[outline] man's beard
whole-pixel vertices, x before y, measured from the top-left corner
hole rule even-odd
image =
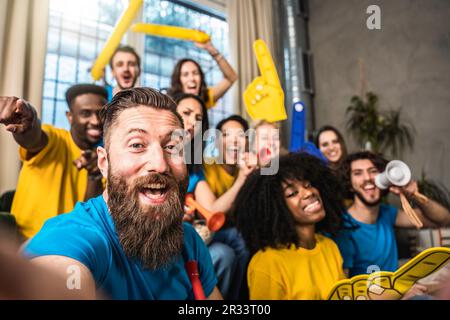
[[[355,194],[358,199],[364,204],[369,207],[374,207],[380,204],[382,199],[381,194],[377,200],[375,200],[372,202],[367,201],[363,195],[359,192],[358,191],[354,191]]]
[[[172,176],[164,174],[152,174],[138,178],[129,186],[123,177],[114,176],[109,168],[108,177],[108,206],[115,225],[119,240],[126,255],[130,258],[140,260],[145,268],[156,270],[169,264],[181,251],[183,245],[184,235],[182,223],[183,209],[182,205],[186,192],[188,180],[187,175],[180,183]],[[162,184],[166,186],[167,198],[165,202],[159,205],[142,207],[139,200],[139,194],[147,184]]]

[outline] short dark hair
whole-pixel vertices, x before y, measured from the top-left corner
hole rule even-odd
[[[105,100],[105,104],[107,101],[108,97],[108,93],[106,89],[104,87],[93,84],[77,84],[72,86],[65,92],[66,101],[70,109],[72,110],[72,104],[76,97],[77,97],[84,94],[96,94],[102,96]]]
[[[121,112],[127,109],[144,105],[156,109],[167,110],[173,113],[179,121],[183,129],[184,127],[183,120],[176,110],[176,103],[168,96],[159,92],[160,91],[150,88],[144,88],[133,88],[121,91],[114,96],[111,102],[103,106],[100,115],[103,125],[103,132],[105,141],[105,145],[108,145],[110,128],[114,124]]]
[[[232,115],[222,120],[216,125],[216,129],[220,131],[222,131],[222,126],[223,128],[224,124],[230,121],[235,121],[239,123],[240,123],[244,130],[245,133],[249,128],[249,125],[247,121],[242,117],[238,115]]]
[[[352,191],[351,174],[351,166],[354,161],[361,160],[367,160],[371,161],[376,168],[382,173],[385,169],[388,161],[379,154],[369,151],[359,151],[350,154],[345,158],[339,171],[340,177],[344,185],[345,191],[345,197],[350,199],[354,197],[354,192]]]
[[[341,195],[342,187],[330,168],[313,156],[302,152],[292,153],[279,158],[279,171],[273,175],[262,175],[260,169],[254,171],[246,180],[239,192],[232,210],[232,214],[251,254],[269,247],[277,249],[292,245],[299,246],[300,240],[296,231],[293,215],[287,205],[281,183],[294,180],[299,181],[307,181],[319,191],[326,214],[325,218],[316,224],[316,232],[323,232],[332,235],[338,234],[340,230],[344,228],[344,219],[343,215],[345,211]]]
[[[109,62],[111,69],[113,69],[113,60],[115,56],[118,52],[122,52],[129,53],[133,54],[136,58],[139,69],[141,68],[141,61],[140,57],[137,53],[133,47],[129,46],[119,46],[114,52]]]

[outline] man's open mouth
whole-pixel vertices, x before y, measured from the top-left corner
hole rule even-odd
[[[161,183],[151,183],[153,184],[148,184],[140,188],[140,193],[144,202],[151,204],[159,204],[165,201],[167,197],[169,191],[169,187],[165,184]]]
[[[93,128],[89,128],[88,130],[87,128],[87,135],[89,135],[91,137],[96,138],[100,138],[102,135],[102,130]]]
[[[374,191],[376,188],[375,184],[371,183],[367,183],[363,185],[362,189],[365,191]]]
[[[122,80],[127,83],[128,83],[132,82],[133,78],[132,78],[131,74],[125,74],[123,75],[122,76]]]

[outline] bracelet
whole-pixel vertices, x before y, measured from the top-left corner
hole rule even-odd
[[[215,53],[210,55],[213,57],[214,58],[220,55],[220,52],[218,51]]]

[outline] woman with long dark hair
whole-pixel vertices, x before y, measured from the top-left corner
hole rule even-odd
[[[217,63],[224,77],[219,83],[212,87],[208,87],[205,81],[205,75],[200,65],[195,60],[187,58],[178,61],[174,68],[171,78],[171,86],[168,91],[169,96],[174,96],[181,93],[185,93],[197,95],[205,102],[207,109],[212,108],[216,103],[231,87],[238,78],[236,71],[232,67],[220,52],[212,45],[211,41],[203,44],[199,43],[195,43],[197,47],[206,50]]]
[[[317,147],[324,155],[328,159],[330,167],[333,169],[338,169],[342,162],[346,157],[347,155],[347,150],[345,142],[342,135],[334,126],[327,125],[320,128],[316,136],[315,143]]]

